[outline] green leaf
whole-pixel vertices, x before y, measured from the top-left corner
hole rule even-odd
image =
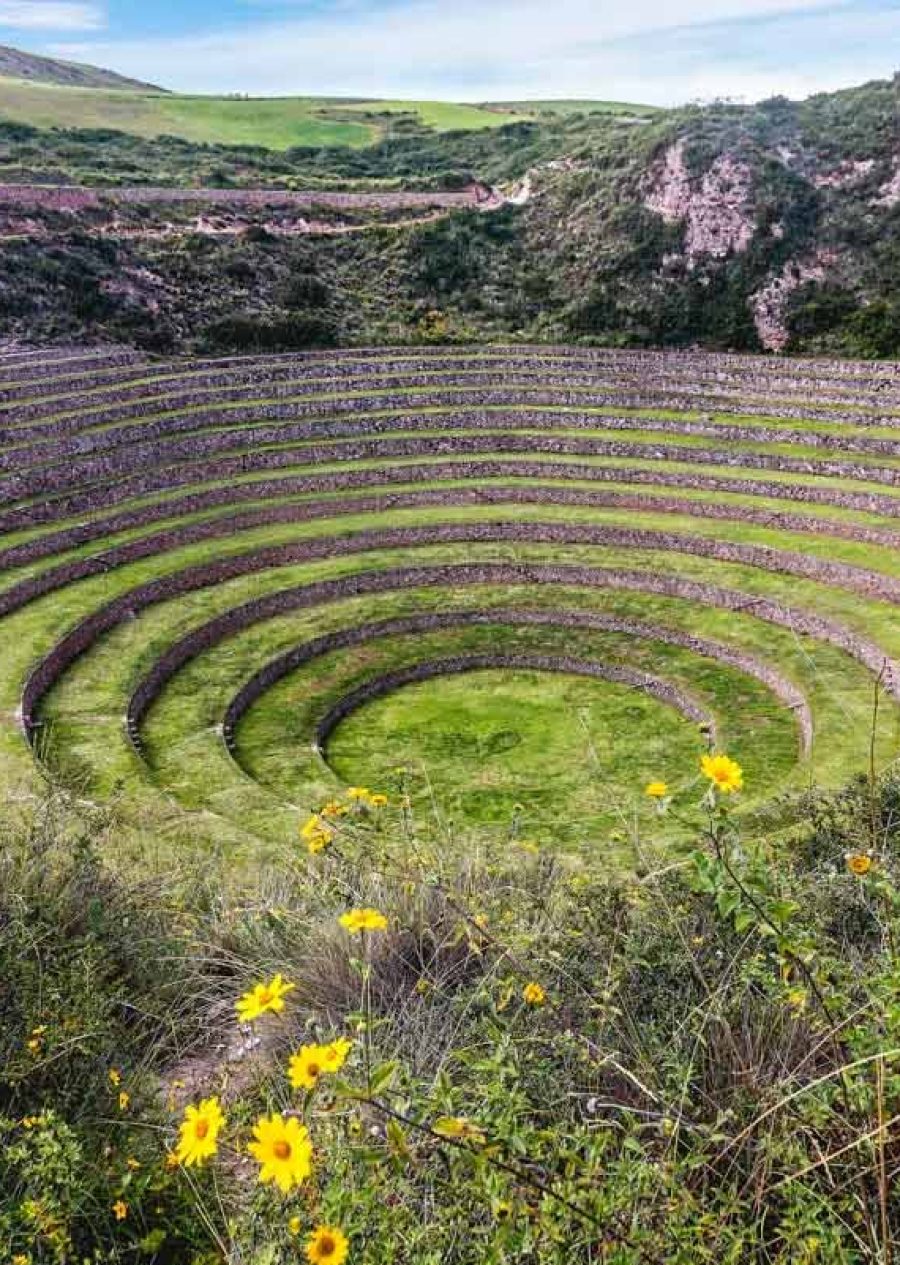
[[[388,1061],[373,1070],[369,1082],[369,1089],[372,1096],[376,1095],[385,1090],[390,1086],[397,1069],[397,1061]]]

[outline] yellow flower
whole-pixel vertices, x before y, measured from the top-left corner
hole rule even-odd
[[[369,795],[368,800],[369,804],[374,808],[378,808],[387,806],[389,801],[386,795],[379,793]]]
[[[327,829],[320,829],[311,834],[305,836],[305,841],[309,855],[315,855],[325,850],[333,841],[333,833]]]
[[[307,818],[300,830],[300,836],[309,845],[310,841],[324,839],[326,843],[332,841],[334,832],[324,819],[318,812],[314,812],[312,816]],[[315,850],[320,851],[325,845],[323,841]]]
[[[859,877],[863,877],[867,875],[872,868],[874,863],[872,857],[866,854],[860,853],[855,854],[848,854],[845,859],[848,870],[853,874]]]
[[[330,1073],[335,1073],[342,1068],[352,1047],[352,1043],[349,1039],[341,1037],[330,1043],[323,1048],[323,1058],[325,1070]]]
[[[41,1049],[41,1042],[39,1038],[31,1037],[26,1044],[28,1050],[34,1055],[40,1054]]]
[[[139,1171],[141,1167],[140,1162],[136,1159],[130,1157],[126,1159],[126,1166],[132,1171]]]
[[[320,816],[324,818],[338,818],[347,814],[348,810],[346,806],[336,800],[331,800],[324,805],[320,811]]]
[[[130,1101],[130,1096],[127,1091],[123,1090],[119,1092],[118,1099],[118,1105],[120,1110],[123,1111],[128,1108]]]
[[[259,1177],[261,1183],[274,1182],[283,1193],[288,1193],[295,1185],[299,1185],[310,1176],[312,1148],[307,1129],[294,1117],[286,1118],[277,1113],[259,1118],[253,1129],[254,1141],[249,1143],[248,1150],[261,1166]]]
[[[545,1004],[546,1000],[546,993],[543,987],[537,982],[530,982],[524,987],[522,995],[525,1003],[530,1006],[539,1007]]]
[[[343,1066],[352,1044],[347,1038],[340,1038],[330,1044],[320,1045],[304,1045],[289,1061],[289,1080],[294,1089],[314,1089],[323,1075],[336,1072]]]
[[[338,922],[351,934],[356,934],[366,931],[381,931],[386,929],[388,925],[387,917],[376,910],[371,908],[353,909],[340,917]]]
[[[115,1068],[110,1068],[108,1075],[109,1080],[113,1087],[118,1088],[122,1081],[121,1073]]]
[[[347,797],[353,801],[364,801],[368,799],[371,793],[368,788],[362,787],[349,787],[347,793]]]
[[[128,1206],[121,1198],[112,1205],[112,1210],[117,1221],[122,1221],[128,1216]]]
[[[306,1241],[305,1254],[310,1265],[343,1265],[349,1252],[349,1242],[339,1227],[323,1225],[317,1227]]]
[[[260,983],[238,1000],[236,1006],[239,1023],[251,1023],[266,1012],[279,1013],[284,1009],[284,996],[295,988],[294,984],[284,980],[281,974],[277,974],[267,983]]]
[[[301,1218],[297,1215],[293,1215],[288,1222],[288,1227],[289,1233],[293,1236],[299,1235],[302,1223]]]
[[[304,1046],[289,1059],[289,1080],[292,1087],[296,1089],[314,1089],[323,1073],[327,1070],[325,1066],[325,1046],[312,1044]]]
[[[733,760],[723,754],[711,755],[707,754],[701,757],[701,771],[722,794],[729,794],[741,790],[743,786],[743,772],[740,766]]]
[[[19,1253],[13,1256],[12,1261],[12,1265],[30,1265],[30,1259],[27,1255]]]
[[[201,1164],[216,1153],[218,1135],[225,1122],[218,1097],[211,1097],[201,1101],[199,1106],[190,1105],[185,1109],[184,1118],[179,1128],[179,1138],[175,1153],[175,1162],[187,1166]]]
[[[167,1151],[165,1158],[165,1168],[170,1171],[174,1170],[180,1166],[180,1161],[178,1156],[175,1152]]]
[[[668,783],[661,781],[651,781],[645,788],[645,795],[653,799],[664,799],[669,793]]]
[[[486,1141],[486,1136],[483,1130],[465,1117],[441,1117],[434,1123],[433,1131],[440,1136],[449,1139],[470,1141],[478,1145],[483,1145]]]
[[[319,814],[312,814],[301,828],[300,833],[305,842],[309,852],[315,854],[322,851],[332,842],[334,835],[331,829]]]

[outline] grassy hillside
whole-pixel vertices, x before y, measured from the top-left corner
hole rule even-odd
[[[278,151],[298,146],[363,146],[379,139],[391,126],[395,127],[405,118],[418,126],[439,132],[493,128],[528,117],[537,112],[527,105],[505,108],[426,101],[367,101],[315,98],[236,98],[69,87],[5,77],[0,79],[0,119],[44,128],[116,129],[146,139],[168,134],[199,143],[260,146]]]
[[[578,113],[593,114],[605,114],[635,117],[649,117],[662,112],[660,108],[641,104],[591,99],[574,99],[525,100],[490,103],[487,108],[494,110],[501,110],[537,117],[545,114],[570,115]]]

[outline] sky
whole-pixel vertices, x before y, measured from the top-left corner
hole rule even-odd
[[[666,104],[721,98],[752,101],[780,93],[798,97],[890,76],[900,68],[900,0],[0,0],[0,43],[100,65],[180,91],[261,95],[345,95],[473,101],[536,98],[591,98]]]

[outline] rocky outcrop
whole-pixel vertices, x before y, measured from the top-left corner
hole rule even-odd
[[[873,201],[873,205],[891,208],[900,202],[900,156],[895,161],[894,169],[890,178],[880,186],[877,197]]]
[[[698,182],[692,178],[685,160],[685,143],[682,139],[671,146],[653,173],[645,190],[644,205],[670,223],[681,222],[685,223],[684,252],[689,268],[701,257],[724,258],[730,254],[746,251],[756,231],[752,201],[752,174],[748,166],[730,153],[721,154]]]
[[[802,285],[811,281],[819,282],[824,280],[830,268],[837,264],[837,257],[833,252],[819,251],[807,260],[791,260],[759,290],[752,295],[750,300],[755,325],[761,344],[766,350],[781,352],[787,345],[790,336],[785,319],[787,303],[792,293]]]
[[[874,169],[876,163],[872,158],[862,160],[846,160],[833,169],[813,175],[812,182],[817,188],[824,188],[841,190],[855,187],[864,182]]]

